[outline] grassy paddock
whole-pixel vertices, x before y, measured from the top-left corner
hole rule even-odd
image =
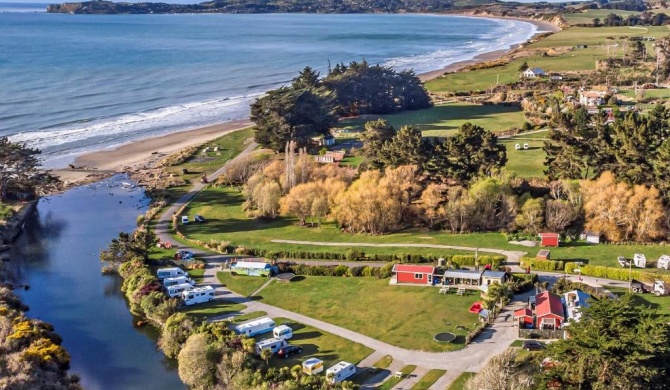
[[[589,9],[584,12],[572,13],[568,13],[564,15],[565,19],[572,25],[581,24],[592,24],[594,18],[598,18],[602,21],[607,18],[608,14],[615,14],[621,16],[625,18],[630,15],[634,14],[636,15],[640,13],[636,11],[631,11],[608,9]]]
[[[273,318],[277,325],[285,324],[289,326],[293,329],[293,336],[288,342],[292,345],[297,345],[303,347],[303,353],[287,358],[281,358],[275,355],[270,361],[270,365],[274,367],[291,367],[295,365],[299,365],[308,358],[313,357],[320,359],[324,361],[324,370],[342,360],[356,364],[374,351],[372,349],[346,339],[304,324],[293,322],[285,318]],[[267,337],[257,337],[258,340]]]
[[[411,390],[426,390],[430,388],[436,381],[446,373],[446,370],[432,369],[421,378],[415,385],[411,387]]]
[[[521,127],[524,122],[523,112],[519,107],[496,105],[485,105],[462,103],[449,103],[435,106],[431,108],[388,115],[379,116],[388,121],[396,130],[405,125],[415,125],[422,131],[424,136],[437,137],[443,137],[453,134],[464,122],[471,122],[493,132],[501,132],[516,127]],[[352,118],[340,122],[340,126],[355,131],[362,131],[364,123],[371,119]]]
[[[506,167],[509,171],[514,173],[518,176],[531,178],[536,177],[544,177],[544,161],[547,155],[542,148],[544,145],[544,139],[537,136],[546,136],[547,132],[528,134],[527,136],[521,135],[505,139],[500,139],[499,142],[506,146],[508,160]],[[515,144],[519,144],[522,149],[518,150],[515,149]],[[529,149],[525,150],[522,148],[527,142]]]
[[[233,275],[229,272],[217,272],[217,279],[225,286],[232,291],[244,296],[248,296],[259,288],[269,280],[267,278],[256,276],[237,275]]]
[[[467,311],[471,304],[480,299],[480,293],[471,290],[463,296],[438,294],[438,289],[430,287],[400,286],[390,286],[388,281],[371,278],[305,277],[288,284],[272,283],[259,294],[263,302],[328,322],[366,335],[403,348],[431,351],[447,351],[459,349],[464,346],[467,330],[460,330],[459,325],[471,330],[477,321],[477,317]],[[458,336],[455,342],[447,344],[439,344],[433,341],[434,334],[445,331],[452,332]],[[394,309],[388,310],[391,305]]]

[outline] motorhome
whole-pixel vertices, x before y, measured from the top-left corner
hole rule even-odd
[[[157,274],[158,279],[172,278],[180,276],[183,276],[188,277],[188,273],[178,267],[173,267],[171,268],[164,268],[158,269]]]
[[[302,363],[302,369],[304,374],[310,375],[314,375],[318,374],[322,372],[324,368],[324,364],[322,360],[315,358],[310,358]]]
[[[260,341],[255,344],[255,354],[260,355],[263,349],[267,349],[271,350],[273,354],[277,353],[282,347],[286,345],[286,341],[274,338],[266,339]]]
[[[250,337],[260,334],[271,332],[275,328],[276,324],[273,320],[267,317],[262,318],[251,321],[238,325],[234,329],[236,333]]]
[[[281,325],[279,326],[274,328],[273,331],[273,337],[281,340],[285,340],[289,339],[293,336],[291,327],[285,325]]]
[[[644,254],[634,254],[633,261],[635,266],[639,268],[646,268],[646,258]]]
[[[670,269],[670,256],[666,255],[662,255],[657,262],[657,268],[665,269],[666,270]]]
[[[183,301],[186,305],[190,305],[212,301],[215,297],[214,293],[215,289],[211,286],[205,286],[203,287],[195,288],[189,291],[185,291],[181,292]]]
[[[350,377],[356,373],[356,366],[352,364],[345,361],[342,361],[326,370],[326,377],[328,381],[332,384],[338,383]]]
[[[175,277],[167,278],[163,279],[163,285],[165,288],[176,285],[181,284],[189,284],[193,286],[195,286],[195,282],[191,279],[185,276],[177,276],[179,277]]]
[[[179,284],[170,286],[166,288],[166,292],[169,297],[172,298],[181,296],[181,293],[185,291],[190,291],[195,288],[191,285],[187,283],[183,284]]]

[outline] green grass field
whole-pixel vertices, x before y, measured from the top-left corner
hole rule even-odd
[[[248,296],[259,288],[269,280],[266,278],[255,276],[237,275],[233,275],[229,272],[217,272],[217,279],[225,286],[232,291],[244,296]]]
[[[187,271],[191,279],[192,279],[197,283],[201,283],[203,279],[205,269],[192,269],[194,270],[189,270]]]
[[[237,304],[225,300],[217,299],[210,302],[195,305],[181,309],[184,312],[192,316],[198,320],[204,321],[210,318],[225,315],[232,315],[246,308],[246,306],[242,304]]]
[[[427,373],[413,386],[412,386],[410,390],[426,390],[430,388],[440,377],[446,373],[446,370],[432,369]]]
[[[473,372],[463,372],[450,386],[447,390],[464,390],[465,386],[465,384],[469,379],[475,375],[477,374]]]
[[[666,296],[661,296],[657,297],[649,292],[645,294],[634,294],[634,302],[639,305],[643,305],[651,308],[657,310],[657,314],[670,318],[670,297]],[[603,286],[612,292],[617,295],[623,295],[629,291],[626,289],[615,287]]]
[[[599,18],[602,22],[609,14],[615,14],[623,17],[624,18],[632,14],[638,14],[641,12],[633,11],[602,9],[590,9],[585,12],[577,13],[570,13],[564,14],[565,19],[572,25],[581,24],[591,24],[594,18]]]
[[[471,304],[481,298],[477,291],[468,291],[465,296],[439,294],[437,288],[406,286],[390,286],[388,279],[382,280],[371,278],[305,277],[298,281],[287,284],[273,283],[259,293],[262,302],[316,318],[366,335],[403,348],[431,351],[448,351],[463,348],[467,330],[456,329],[461,326],[471,329],[477,323],[477,316],[467,311]],[[453,332],[459,336],[453,344],[439,344],[433,341],[434,334],[445,331]]]
[[[397,384],[401,382],[403,378],[400,378],[393,376],[388,379],[381,385],[376,389],[383,390],[390,390],[396,386]],[[416,365],[406,365],[403,369],[399,370],[406,376],[412,373],[416,369]]]
[[[295,365],[301,365],[304,360],[313,357],[320,359],[324,361],[324,374],[326,369],[342,360],[356,364],[375,351],[362,345],[305,324],[297,323],[285,318],[273,318],[277,325],[285,324],[289,326],[293,329],[293,337],[287,341],[292,345],[302,346],[303,350],[302,354],[298,355],[294,355],[288,358],[281,358],[276,355],[270,360],[270,365],[274,367],[292,367]],[[257,336],[258,340],[268,337],[265,334],[264,337]]]
[[[381,116],[397,129],[405,125],[415,125],[420,129],[425,137],[443,137],[453,134],[463,123],[471,122],[493,132],[502,132],[514,128],[519,128],[524,122],[523,112],[520,108],[512,106],[471,104],[465,103],[450,103],[433,106],[432,108]],[[362,131],[364,123],[371,119],[352,118],[340,122],[340,126],[355,131]]]
[[[388,355],[386,355],[381,359],[373,365],[373,367],[381,369],[385,369],[389,367],[391,364],[393,360],[392,356]]]
[[[505,145],[507,149],[507,155],[508,161],[506,165],[507,170],[514,173],[519,177],[529,178],[538,177],[544,177],[544,161],[547,155],[542,148],[544,145],[544,138],[547,134],[547,130],[543,132],[517,136],[505,139],[500,139],[499,142]],[[516,150],[515,145],[520,144],[521,150]],[[529,149],[525,150],[523,148],[527,142]]]

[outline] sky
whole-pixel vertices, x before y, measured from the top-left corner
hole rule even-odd
[[[49,0],[45,1],[35,0],[0,0],[0,3],[26,3],[47,4],[69,2],[85,1],[83,0]],[[182,4],[190,4],[199,3],[207,0],[124,0],[127,2],[148,2],[146,1],[157,2],[171,3]],[[537,2],[537,0],[502,0],[505,1],[513,1],[527,3]],[[560,2],[564,2],[567,0],[544,0],[547,2],[552,3]]]

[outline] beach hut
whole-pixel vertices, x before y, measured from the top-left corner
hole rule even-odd
[[[426,285],[431,285],[433,282],[433,275],[435,271],[435,266],[403,264],[394,264],[392,271],[395,275],[391,280],[391,284],[404,283]]]
[[[541,246],[550,247],[558,247],[560,242],[560,235],[557,233],[540,233],[539,236],[540,240],[540,244]]]

